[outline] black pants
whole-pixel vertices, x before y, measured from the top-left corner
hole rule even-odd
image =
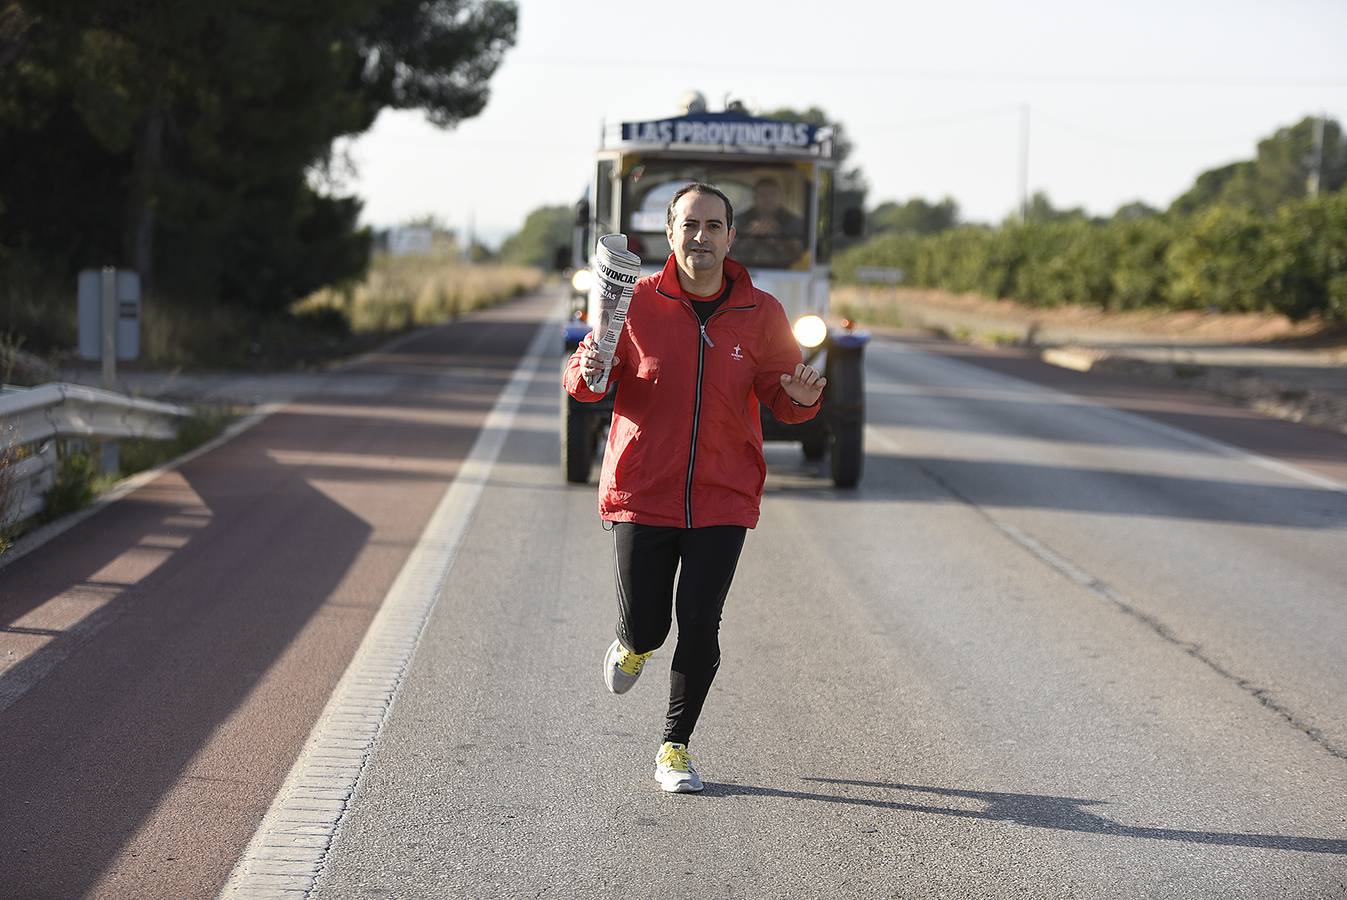
[[[690,529],[619,523],[614,528],[619,618],[616,635],[625,647],[640,654],[662,646],[671,628],[671,613],[676,610],[679,634],[672,664],[670,695],[664,740],[687,745],[720,663],[718,632],[724,602],[732,581],[747,529],[739,526],[716,526]]]

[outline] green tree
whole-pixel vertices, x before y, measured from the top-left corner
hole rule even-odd
[[[1155,217],[1162,214],[1160,210],[1140,200],[1135,200],[1121,205],[1115,212],[1112,217],[1114,221],[1131,221]]]
[[[1276,275],[1269,263],[1266,245],[1267,219],[1250,209],[1235,206],[1214,205],[1200,212],[1188,223],[1167,251],[1171,299],[1177,306],[1243,312],[1259,311],[1269,307],[1276,287]]]
[[[1085,220],[1089,218],[1083,208],[1055,208],[1048,196],[1044,191],[1037,191],[1032,195],[1024,212],[1024,219],[1028,222],[1049,222],[1069,220]]]
[[[832,272],[837,279],[844,282],[854,282],[857,268],[868,266],[895,268],[901,269],[905,274],[904,281],[910,285],[919,285],[923,283],[916,280],[917,262],[921,244],[918,236],[905,232],[888,231],[872,237],[861,243],[838,254],[833,260]]]
[[[183,4],[167,0],[44,0],[41,6],[9,2],[0,15],[0,190],[7,208],[0,216],[0,244],[21,247],[61,272],[114,261],[138,269],[148,289],[207,302],[219,299],[271,314],[320,285],[361,274],[368,260],[369,235],[356,227],[360,202],[319,186],[335,138],[365,131],[383,108],[418,108],[446,128],[480,111],[486,100],[488,79],[515,38],[515,5],[499,0],[298,0],[282,4]]]
[[[1103,237],[1103,227],[1077,217],[1047,222],[1032,221],[1023,226],[1004,229],[1009,233],[1018,231],[1022,258],[1014,273],[1012,295],[1023,302],[1046,306],[1072,304],[1108,306],[1112,291],[1111,277],[1116,262],[1111,246]]]
[[[1164,306],[1168,300],[1168,271],[1166,267],[1166,253],[1175,236],[1175,227],[1165,218],[1154,216],[1128,218],[1116,216],[1107,228],[1104,237],[1110,244],[1114,260],[1108,306],[1117,309],[1133,309],[1151,306]]]
[[[500,259],[505,262],[523,265],[531,265],[547,269],[552,267],[558,248],[571,246],[575,212],[570,206],[541,206],[529,213],[520,230],[506,239],[502,244],[499,253]]]
[[[1187,216],[1218,203],[1225,202],[1224,198],[1238,196],[1247,197],[1250,193],[1249,185],[1253,175],[1253,163],[1245,161],[1233,163],[1204,172],[1198,176],[1193,186],[1170,205],[1169,212],[1178,215]]]
[[[1294,320],[1316,313],[1333,320],[1347,320],[1347,191],[1340,191],[1309,200],[1283,205],[1270,223],[1266,236],[1265,254],[1272,287],[1270,294],[1271,306]]]
[[[877,234],[887,232],[900,232],[925,235],[937,233],[956,226],[959,219],[959,207],[951,197],[946,197],[938,203],[930,203],[921,198],[913,198],[904,203],[888,201],[877,206],[867,217],[867,234]]]
[[[1316,117],[1308,117],[1293,125],[1279,129],[1272,135],[1258,142],[1255,160],[1233,163],[1201,173],[1192,188],[1175,200],[1169,211],[1186,216],[1216,204],[1248,208],[1271,215],[1281,204],[1307,196],[1311,172],[1317,165],[1320,172],[1319,192],[1324,194],[1341,190],[1347,182],[1347,145],[1340,124],[1331,118],[1324,121],[1321,148],[1315,151]]]

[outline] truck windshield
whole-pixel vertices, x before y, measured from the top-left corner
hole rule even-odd
[[[624,180],[624,230],[647,264],[663,260],[669,251],[665,232],[667,206],[675,191],[693,180],[712,183],[729,197],[734,209],[733,224],[738,234],[728,255],[751,268],[808,269],[810,264],[808,224],[810,183],[804,173],[792,164],[666,160],[645,160],[633,167]]]

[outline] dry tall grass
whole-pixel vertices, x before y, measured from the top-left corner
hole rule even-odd
[[[540,286],[543,274],[536,268],[520,266],[462,262],[453,251],[442,250],[430,255],[395,257],[385,253],[376,254],[371,263],[369,274],[363,283],[349,287],[324,289],[295,304],[291,311],[300,314],[310,314],[325,310],[336,310],[344,315],[354,332],[386,332],[446,321],[458,315],[498,303]]]
[[[155,367],[214,368],[287,368],[314,363],[355,352],[381,334],[443,321],[503,301],[542,285],[543,273],[532,267],[465,263],[447,241],[430,255],[394,257],[379,252],[373,257],[367,278],[359,284],[322,290],[294,304],[291,316],[262,316],[222,303],[175,302],[148,296],[141,308],[140,355],[136,365]],[[68,283],[14,266],[0,268],[0,375],[24,385],[50,380],[47,363],[61,365],[73,362],[77,335],[74,277]],[[20,352],[19,346],[34,348],[44,359]]]
[[[12,474],[12,469],[20,459],[19,449],[16,444],[16,430],[11,423],[0,423],[0,554],[6,551],[10,545],[15,524],[9,520],[16,514],[14,508],[17,501],[17,490]]]

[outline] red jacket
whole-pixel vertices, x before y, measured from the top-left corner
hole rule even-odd
[[[609,389],[615,391],[613,416],[600,481],[599,512],[604,520],[679,527],[756,526],[766,469],[763,454],[759,399],[785,424],[811,420],[821,405],[797,406],[781,386],[780,375],[793,373],[802,356],[783,308],[773,296],[753,287],[746,268],[729,258],[725,262],[724,274],[732,283],[731,293],[703,327],[679,283],[675,259],[671,255],[663,271],[638,281],[616,353]],[[593,402],[603,398],[589,389],[580,372],[580,349],[569,360],[563,376],[565,389],[579,401]]]

